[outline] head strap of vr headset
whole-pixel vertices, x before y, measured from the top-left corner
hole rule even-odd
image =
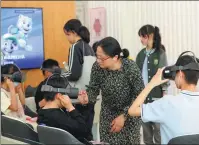
[[[22,78],[20,79],[22,79],[21,82],[25,81],[23,80],[25,79],[23,74],[20,69],[16,64],[11,64],[13,65],[19,70],[17,71],[12,74],[2,74],[1,73],[2,77],[7,77],[12,78],[13,74],[18,73],[16,72],[20,73]]]
[[[58,73],[56,73],[54,74],[49,77],[48,78],[45,84],[43,85],[42,86],[41,91],[44,92],[48,92],[63,93],[68,93],[70,90],[71,87],[67,79],[68,78],[66,78],[60,74]],[[55,88],[49,85],[48,86],[48,81],[53,77],[56,75],[62,77],[64,79],[65,85],[69,86],[70,88],[66,89],[68,88]]]
[[[184,54],[191,53],[193,57],[191,58],[193,58],[195,62],[192,62],[184,66],[178,66],[174,65],[174,68],[173,66],[172,71],[185,70],[194,70],[199,71],[199,61],[198,63],[196,56],[195,58],[195,54],[191,51],[186,51],[182,53],[181,52],[180,57],[179,55],[177,62]]]

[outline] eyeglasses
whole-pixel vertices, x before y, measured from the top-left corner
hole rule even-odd
[[[103,62],[108,59],[111,57],[101,58],[96,57],[97,61]]]

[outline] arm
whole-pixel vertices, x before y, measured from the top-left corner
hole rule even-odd
[[[8,109],[13,110],[11,111],[16,111],[18,110],[18,106],[17,97],[15,91],[14,85],[13,82],[12,82],[9,80],[7,80],[7,83],[9,87],[10,93],[10,100],[8,95],[7,97],[8,94],[4,93],[6,92],[1,91],[1,111],[4,112]]]
[[[133,96],[134,95],[133,97],[132,95],[132,98],[133,102],[135,99],[141,92],[144,88],[144,84],[140,70],[136,64],[135,63],[131,65],[128,70],[129,70],[128,76],[129,80],[128,80],[130,83],[131,84],[131,88],[134,92]],[[128,113],[128,109],[129,109],[131,104],[128,104],[130,105],[124,108],[124,113],[126,117]]]
[[[125,73],[129,86],[130,85],[131,89],[131,93],[133,92],[132,96],[131,94],[131,99],[133,101],[134,101],[136,97],[141,91],[144,87],[144,84],[141,75],[141,73],[138,67],[135,62],[131,61],[129,64],[128,68],[125,69],[126,72]],[[127,119],[128,115],[128,110],[131,104],[131,100],[128,105],[123,109],[123,113],[114,119],[111,124],[111,132],[117,132],[121,131],[121,130],[124,126],[125,120]]]
[[[23,91],[21,87],[21,85],[19,85],[17,89],[17,92],[19,96],[19,99],[22,105],[25,105],[25,96]]]
[[[139,94],[137,98],[132,104],[128,111],[128,114],[131,116],[140,116],[141,114],[141,107],[140,107],[144,102],[150,92],[153,88],[150,83],[148,83],[143,91]]]
[[[97,63],[96,61],[93,65],[91,72],[91,75],[89,85],[86,91],[88,95],[89,102],[91,103],[95,103],[96,101],[96,99],[100,92],[100,86],[102,82],[103,76],[102,70],[100,68]]]
[[[69,59],[69,67],[70,75],[67,77],[69,81],[75,81],[79,80],[79,79],[81,76],[82,73],[83,55],[80,47],[78,47],[78,43],[73,45],[72,46],[70,50]]]
[[[17,111],[18,109],[18,105],[17,98],[15,92],[15,90],[10,90],[11,99],[10,97],[10,100],[7,96],[7,94],[1,91],[1,111],[4,112],[8,109],[12,110],[13,111]]]
[[[159,69],[157,73],[156,73],[152,79],[146,86],[144,90],[140,93],[136,99],[132,104],[128,111],[128,114],[131,116],[140,116],[141,114],[141,110],[140,106],[143,105],[144,102],[151,90],[155,87],[168,81],[166,78],[166,80],[162,80],[162,73],[163,69]]]
[[[9,109],[13,111],[17,111],[18,109],[18,105],[17,98],[14,87],[13,89],[10,89],[11,101],[11,106],[10,104]]]

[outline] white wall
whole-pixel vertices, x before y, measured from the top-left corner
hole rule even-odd
[[[115,37],[120,43],[123,48],[128,48],[132,57],[135,58],[138,53],[142,47],[137,33],[139,29],[142,25],[149,24],[155,25],[159,27],[162,37],[162,43],[165,45],[169,64],[173,64],[176,60],[180,53],[186,50],[192,50],[199,58],[199,36],[198,38],[199,30],[199,1],[87,1],[87,8],[105,7],[107,11],[107,35]],[[175,87],[173,83],[169,90],[171,93],[176,91]],[[86,13],[86,20],[88,15]]]

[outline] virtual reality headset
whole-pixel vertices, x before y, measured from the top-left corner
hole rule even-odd
[[[71,87],[71,86],[67,78],[62,75],[58,73],[52,73],[54,74],[49,77],[44,85],[42,85],[41,90],[43,92],[52,92],[59,93],[67,95],[72,99],[77,99],[79,94],[79,89],[77,88]],[[56,88],[50,85],[48,85],[48,81],[54,76],[56,76],[56,75],[61,77],[65,80],[66,88]]]
[[[78,98],[79,90],[78,88],[55,88],[49,85],[42,85],[41,91],[44,92],[50,92],[61,93],[67,95],[72,99],[77,99]]]
[[[192,70],[199,71],[199,64],[196,58],[194,53],[190,51],[186,51],[184,52],[180,55],[178,59],[184,55],[186,53],[191,53],[194,55],[192,56],[195,62],[192,62],[186,65],[182,66],[178,66],[174,65],[166,67],[163,71],[163,78],[166,79],[174,80],[176,75],[176,72],[182,70]]]
[[[16,65],[15,65],[18,69],[20,71],[15,72],[12,74],[2,74],[0,75],[4,78],[3,79],[6,77],[10,79],[10,80],[14,82],[21,83],[25,81],[25,74],[21,72],[18,66]]]
[[[19,71],[17,72],[16,72],[12,74],[2,74],[3,77],[9,77],[7,78],[11,79],[11,81],[15,82],[20,83],[24,82],[25,78],[23,74]]]

